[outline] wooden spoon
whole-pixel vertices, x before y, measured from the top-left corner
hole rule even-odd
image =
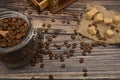
[[[10,31],[6,31],[0,30],[0,35],[1,35],[5,38],[7,33]]]

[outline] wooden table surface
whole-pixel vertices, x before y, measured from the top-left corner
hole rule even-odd
[[[16,79],[14,80],[21,79],[29,79],[32,77],[36,77],[44,79],[48,79],[48,75],[51,74],[53,75],[54,79],[90,79],[88,80],[94,79],[98,80],[99,79],[106,79],[111,80],[116,79],[120,80],[120,49],[119,47],[110,45],[106,47],[95,47],[92,51],[92,53],[87,55],[88,56],[83,56],[81,55],[81,51],[78,44],[76,49],[75,50],[74,56],[69,59],[67,59],[66,57],[65,62],[61,62],[58,60],[50,60],[49,61],[48,56],[44,56],[45,61],[44,62],[45,65],[44,68],[40,68],[39,65],[41,64],[37,64],[35,67],[31,67],[30,65],[17,69],[9,69],[5,67],[1,62],[0,65],[0,80],[7,79],[12,79],[10,80]],[[48,10],[43,11],[42,13],[38,15],[36,11],[31,7],[27,4],[26,0],[0,0],[0,10],[1,12],[7,10],[19,10],[19,12],[26,14],[31,20],[33,27],[37,28],[38,27],[40,28],[42,24],[43,23],[50,24],[52,25],[51,29],[58,29],[63,30],[59,33],[62,34],[56,37],[51,45],[52,46],[54,42],[63,46],[62,49],[60,50],[55,49],[51,47],[51,50],[58,54],[63,52],[66,48],[63,45],[63,41],[66,40],[67,40],[71,43],[77,42],[79,44],[81,42],[78,40],[72,40],[70,37],[70,36],[76,28],[77,26],[77,24],[74,20],[73,22],[73,17],[70,15],[68,14],[73,13],[78,14],[79,16],[82,11],[86,2],[89,2],[105,6],[107,9],[111,9],[116,11],[120,11],[120,0],[79,0],[73,4],[68,7],[64,9],[64,13],[60,14],[54,14],[54,15],[50,13],[48,15],[44,15],[44,13]],[[88,70],[88,77],[84,77],[82,76],[83,74],[82,69],[85,68]],[[63,25],[62,20],[70,20],[70,24],[64,24]],[[79,60],[81,57],[85,59],[84,63],[80,64],[79,61]],[[62,68],[59,66],[63,63],[67,64],[65,68]],[[55,17],[55,22],[51,22],[51,17]],[[32,11],[32,15],[28,15],[28,11]],[[47,34],[45,34],[45,37],[48,37]]]

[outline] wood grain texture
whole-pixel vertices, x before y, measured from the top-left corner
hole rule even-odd
[[[95,80],[102,79],[120,79],[120,49],[119,47],[110,45],[106,47],[101,47],[99,46],[94,48],[91,54],[86,55],[88,56],[83,57],[81,54],[80,46],[78,45],[76,49],[75,48],[75,52],[74,56],[69,59],[65,59],[65,62],[61,62],[58,60],[50,60],[49,61],[48,56],[44,56],[45,62],[44,61],[45,66],[43,69],[39,68],[39,64],[38,63],[35,67],[31,67],[30,65],[17,69],[9,69],[5,67],[1,62],[0,65],[0,78],[3,79],[3,78],[10,79],[29,79],[34,76],[35,77],[39,77],[43,79],[48,79],[48,75],[51,74],[53,75],[55,79],[97,79]],[[120,5],[120,0],[79,0],[73,4],[68,7],[64,9],[64,14],[56,14],[54,15],[50,13],[48,15],[44,15],[44,12],[48,10],[46,10],[39,15],[37,13],[33,8],[29,6],[25,0],[0,0],[0,11],[11,10],[16,10],[16,8],[20,12],[25,14],[31,19],[32,25],[35,28],[42,28],[42,23],[50,24],[52,25],[51,29],[60,29],[61,31],[59,36],[53,40],[53,43],[51,43],[51,47],[50,48],[54,53],[58,54],[63,53],[64,50],[67,50],[63,44],[64,39],[65,40],[67,40],[71,43],[73,43],[75,42],[79,44],[80,42],[79,40],[72,40],[70,37],[71,34],[73,34],[73,30],[76,29],[77,23],[74,21],[73,20],[74,18],[69,14],[74,13],[80,16],[80,14],[83,10],[85,3],[88,2],[97,4],[102,5],[109,9],[114,9],[112,10],[120,11],[120,8],[118,8]],[[83,75],[82,69],[87,67],[88,71],[88,77],[85,78],[81,75]],[[59,45],[63,46],[61,50],[58,50],[53,47],[52,47],[54,43],[61,44]],[[62,22],[62,20],[70,20],[70,24],[69,25],[65,23],[64,25]],[[79,60],[82,57],[85,59],[85,60],[83,64],[81,64],[80,65]],[[60,65],[63,63],[67,64],[66,65],[65,69],[60,68]],[[51,31],[50,34],[44,34],[46,38],[51,36]],[[55,17],[55,22],[51,22],[51,18],[54,17]],[[32,13],[31,15],[27,14],[28,11],[32,11]]]

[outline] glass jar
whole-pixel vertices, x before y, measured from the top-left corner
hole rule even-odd
[[[24,39],[19,43],[12,47],[2,48],[0,48],[0,60],[6,65],[12,68],[20,67],[25,65],[25,64],[29,63],[29,61],[32,55],[30,53],[29,54],[29,50],[32,50],[34,48],[34,44],[30,41],[32,41],[32,38],[34,34],[34,29],[32,27],[31,23],[25,15],[21,13],[13,11],[4,11],[6,12],[1,12],[0,15],[0,20],[7,18],[14,17],[14,18],[18,18],[23,19],[26,23],[27,21],[27,23],[29,27],[28,31]],[[29,49],[27,48],[31,48]],[[26,51],[27,51],[28,51],[27,53]]]

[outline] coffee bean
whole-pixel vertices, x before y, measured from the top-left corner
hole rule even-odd
[[[88,76],[86,72],[84,72],[83,75],[85,77],[87,77]]]
[[[83,72],[87,72],[87,69],[85,68],[81,71]]]
[[[117,28],[116,32],[119,33],[119,30]]]
[[[71,56],[75,55],[73,53],[69,53],[70,57]]]
[[[73,46],[76,46],[77,44],[78,43],[73,43]]]
[[[40,65],[40,68],[43,68],[44,66],[44,64],[42,62]]]
[[[65,68],[65,65],[64,62],[61,66],[61,68]]]
[[[55,29],[54,32],[56,34],[60,33],[59,32],[59,30]]]
[[[49,45],[47,45],[46,44],[45,49],[49,49]]]
[[[59,58],[58,54],[55,54],[54,58],[57,60]]]
[[[70,22],[71,21],[67,20],[67,24],[70,24]]]
[[[77,35],[77,30],[74,30],[74,34]]]
[[[55,44],[54,43],[54,47],[57,47],[59,45]]]
[[[66,60],[64,58],[60,58],[60,61],[63,62]]]
[[[50,38],[46,39],[50,42],[52,41],[52,38]]]
[[[46,45],[50,45],[50,42],[46,41],[48,42],[45,42]],[[43,46],[43,45],[42,44],[42,46]]]
[[[79,62],[82,63],[84,62],[84,58],[80,58]]]
[[[111,26],[111,29],[114,30],[115,28],[115,26]]]
[[[48,23],[47,28],[50,28],[51,26],[51,24],[49,24]]]
[[[93,25],[89,24],[88,27],[91,27]]]
[[[72,49],[71,48],[70,53],[74,53],[76,51]]]
[[[71,35],[71,39],[75,40],[76,39],[75,35]]]
[[[65,56],[68,58],[70,58],[70,55],[68,54]]]
[[[85,56],[86,56],[86,53],[82,52],[82,55]]]
[[[49,80],[53,80],[54,79],[52,75],[50,73],[49,78]]]
[[[44,23],[43,22],[42,27],[46,27],[46,24]]]
[[[57,45],[57,49],[61,49],[61,48],[60,44],[58,47]]]
[[[55,18],[52,18],[51,21],[54,22],[55,22]]]
[[[69,48],[71,47],[71,44],[67,44],[66,47]]]
[[[58,36],[55,34],[53,34],[52,37],[55,38]]]
[[[64,51],[63,53],[64,55],[68,54],[68,51]]]
[[[68,45],[68,41],[64,41],[65,46],[67,43]]]

